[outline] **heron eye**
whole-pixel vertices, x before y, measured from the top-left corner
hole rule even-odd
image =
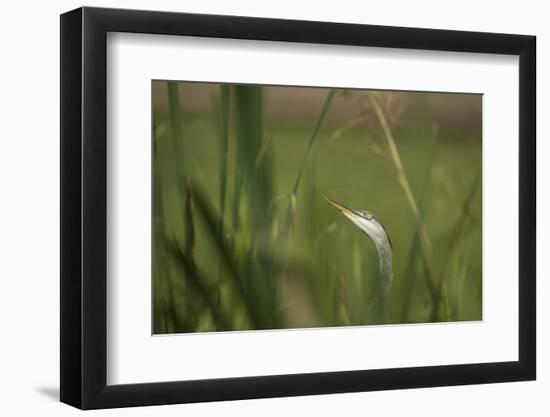
[[[370,220],[374,217],[370,214],[367,214],[367,219]]]

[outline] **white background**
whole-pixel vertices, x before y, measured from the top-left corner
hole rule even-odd
[[[1,394],[0,410],[6,415],[44,414],[49,415],[73,415],[77,411],[56,402],[58,387],[58,360],[59,186],[59,148],[58,144],[59,122],[59,42],[58,13],[82,5],[72,1],[60,1],[53,4],[38,2],[11,2],[3,6],[1,30],[2,72],[1,102],[2,144],[0,167],[0,185],[3,198],[0,206],[1,290],[0,314],[3,334],[0,346]],[[550,274],[550,260],[544,255],[550,247],[550,222],[539,214],[539,307],[539,377],[537,382],[336,395],[105,411],[93,414],[150,415],[249,415],[311,414],[322,415],[381,415],[461,416],[467,413],[478,415],[548,415],[550,408],[547,393],[550,389],[550,367],[544,351],[548,352],[550,331],[546,322],[550,316],[549,304],[540,302],[550,295],[548,280],[543,279]],[[548,134],[548,121],[542,120],[550,87],[539,76],[548,69],[550,29],[545,18],[544,2],[529,1],[515,2],[510,7],[501,1],[482,2],[465,0],[450,4],[434,1],[347,2],[343,0],[322,4],[280,0],[275,2],[205,0],[191,1],[88,1],[86,5],[261,16],[394,25],[536,34],[538,38],[538,88],[539,186],[539,213],[548,212],[550,208],[550,195],[541,188],[550,178],[550,168],[541,166],[540,161],[550,158],[549,148],[539,139]],[[31,107],[32,123],[26,118]]]
[[[278,43],[235,40],[212,40],[129,34],[111,34],[108,39],[108,222],[108,384],[117,384],[278,374],[507,361],[517,361],[517,275],[509,272],[518,270],[518,159],[518,57],[505,56]],[[151,158],[151,79],[182,79],[200,81],[252,82],[261,84],[334,86],[408,90],[483,93],[483,322],[354,327],[284,331],[239,332],[151,337],[151,200],[150,162]],[[501,239],[502,224],[507,226],[508,242]],[[195,358],[209,358],[207,366]],[[225,62],[222,70],[218,62]]]

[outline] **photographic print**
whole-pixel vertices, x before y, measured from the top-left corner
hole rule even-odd
[[[482,95],[473,94],[233,84],[154,80],[152,84],[152,165],[153,201],[152,236],[153,334],[164,334],[469,321],[482,321]]]
[[[60,29],[60,194],[60,400],[81,410],[524,381],[536,380],[536,36],[234,16],[83,7],[62,14]]]

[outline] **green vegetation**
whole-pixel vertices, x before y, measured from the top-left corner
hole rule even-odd
[[[425,105],[421,107],[403,123],[392,123],[392,109],[385,105],[392,93],[355,92],[365,97],[365,109],[357,118],[329,117],[346,98],[349,92],[327,89],[314,104],[315,117],[278,118],[267,111],[270,87],[238,85],[217,85],[205,111],[186,106],[185,84],[159,82],[157,91],[165,90],[165,108],[154,106],[153,320],[155,333],[195,332],[373,324],[381,323],[378,289],[378,264],[376,252],[370,240],[323,199],[324,194],[352,208],[374,211],[384,224],[393,242],[394,280],[390,304],[390,322],[399,323],[469,320],[480,320],[482,307],[481,183],[481,129],[436,128]]]

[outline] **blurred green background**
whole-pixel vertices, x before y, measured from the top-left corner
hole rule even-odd
[[[375,324],[381,323],[377,252],[369,238],[324,200],[325,195],[351,208],[372,211],[381,220],[392,240],[394,276],[390,302],[390,323],[478,320],[482,319],[482,254],[481,125],[482,99],[480,95],[400,92],[153,81],[153,198],[153,325],[155,334],[171,333]]]

